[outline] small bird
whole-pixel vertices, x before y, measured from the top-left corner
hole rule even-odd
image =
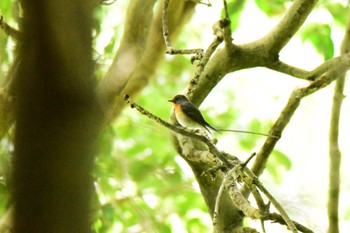
[[[217,132],[222,132],[222,131],[242,133],[254,134],[258,135],[269,136],[276,138],[280,138],[278,136],[267,134],[247,131],[239,130],[217,129],[210,125],[204,118],[198,108],[183,95],[177,95],[172,99],[167,101],[173,103],[175,111],[175,115],[178,122],[184,127],[186,127],[192,129],[204,129],[210,133],[210,129]]]
[[[168,101],[174,104],[175,114],[177,120],[183,127],[187,127],[193,129],[203,128],[209,132],[210,134],[210,129],[215,130],[213,131],[221,132],[215,128],[208,123],[204,118],[201,113],[194,104],[187,99],[184,95],[177,95],[171,100]]]

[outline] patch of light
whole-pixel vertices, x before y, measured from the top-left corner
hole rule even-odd
[[[153,209],[155,209],[157,206],[159,202],[158,197],[156,195],[152,194],[144,194],[143,197],[144,200],[147,204],[149,206]]]
[[[180,167],[183,173],[183,175],[185,179],[188,178],[193,178],[194,176],[192,170],[188,164],[187,165],[186,161],[179,156],[175,156],[175,161]]]
[[[168,221],[170,222],[172,230],[171,232],[183,233],[187,233],[187,231],[185,227],[185,225],[182,219],[176,214],[171,214],[170,216],[169,214]]]

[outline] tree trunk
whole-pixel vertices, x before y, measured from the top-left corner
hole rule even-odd
[[[16,122],[15,143],[15,152],[13,162],[14,208],[14,232],[46,232],[90,232],[90,200],[93,182],[90,175],[92,167],[95,150],[94,146],[99,126],[99,117],[97,103],[94,92],[95,84],[93,80],[92,43],[91,35],[93,2],[80,0],[38,1],[23,0],[23,21],[22,28],[23,36],[21,40],[18,57],[20,63],[18,68],[14,87],[16,102],[15,118]]]

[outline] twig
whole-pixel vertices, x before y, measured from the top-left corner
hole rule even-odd
[[[252,154],[245,163],[239,162],[241,164],[237,166],[233,166],[233,163],[229,162],[223,154],[211,143],[209,139],[204,136],[197,134],[193,133],[193,131],[190,131],[183,127],[175,126],[169,123],[154,115],[132,101],[130,99],[128,95],[125,95],[124,100],[129,104],[131,108],[134,108],[142,114],[171,130],[184,136],[201,141],[207,145],[211,153],[222,161],[230,170],[226,174],[218,192],[218,196],[215,203],[215,207],[213,217],[214,228],[218,220],[217,219],[218,214],[220,198],[222,194],[225,187],[226,187],[232,200],[237,207],[244,212],[246,216],[255,219],[262,218],[265,214],[261,216],[261,212],[250,205],[248,201],[241,193],[237,188],[235,175],[239,174],[243,174],[242,171],[243,169],[246,174],[247,172],[249,177],[254,177],[253,182],[249,183],[256,185],[268,198],[271,202],[281,214],[284,220],[287,224],[290,229],[294,232],[293,223],[289,218],[279,203],[273,197],[264,187],[260,182],[256,176],[246,167],[246,163],[256,154]],[[263,204],[262,197],[257,198],[259,206],[267,206]],[[235,157],[232,157],[237,160],[239,160]]]
[[[187,94],[189,96],[191,96],[193,88],[198,82],[198,80],[205,67],[209,60],[212,55],[218,46],[222,43],[222,39],[220,39],[217,35],[209,46],[205,52],[197,65],[196,70],[196,72],[194,76],[190,82],[188,87]]]
[[[271,213],[267,216],[266,220],[267,219],[271,221],[276,222],[280,224],[285,225],[286,223],[280,214],[275,213]],[[299,231],[306,233],[313,233],[313,231],[305,226],[295,221],[293,221],[294,224]]]
[[[342,64],[342,66],[338,66],[319,77],[315,81],[311,82],[308,86],[296,89],[292,92],[286,105],[282,111],[280,115],[274,124],[269,133],[277,136],[281,136],[283,131],[291,119],[303,98],[327,86],[328,85],[346,71],[350,67],[350,63],[346,64]],[[266,139],[264,144],[258,153],[251,170],[258,176],[259,176],[265,167],[269,156],[277,143],[279,139],[270,137]],[[249,191],[246,186],[242,190],[243,194],[247,197],[249,195]]]
[[[324,62],[313,70],[309,71],[295,67],[285,63],[284,62],[279,60],[268,65],[267,68],[269,68],[276,71],[290,75],[297,78],[306,80],[313,81],[318,77],[322,75],[326,72],[338,66],[341,66],[345,64],[349,64],[350,62],[350,58],[347,54],[348,52],[336,57],[331,59]]]
[[[223,182],[225,185],[226,189],[227,189],[232,201],[233,201],[237,208],[241,210],[244,214],[246,216],[252,219],[260,219],[262,216],[259,210],[253,207],[249,202],[242,194],[237,187],[236,180],[239,180],[243,177],[239,176],[242,174],[242,167],[243,166],[239,165],[229,171],[225,176]]]
[[[266,233],[264,222],[265,219],[264,219],[267,214],[268,216],[270,204],[272,202],[268,202],[268,204],[265,204],[261,195],[257,188],[253,185],[251,185],[250,189],[255,200],[258,206],[258,208],[262,216],[262,218],[260,218],[261,225],[263,233]]]
[[[233,48],[232,37],[231,26],[231,22],[228,11],[227,4],[226,0],[223,0],[224,10],[225,14],[225,18],[222,20],[222,24],[221,25],[223,29],[223,36],[226,46]]]
[[[328,232],[336,233],[339,232],[339,215],[338,211],[339,205],[340,183],[340,173],[341,159],[342,155],[339,146],[339,130],[340,132],[339,124],[341,112],[342,102],[344,97],[345,75],[346,74],[342,74],[336,81],[334,89],[332,108],[331,115],[329,138],[329,175],[328,206],[328,220],[329,224],[328,228]],[[349,53],[350,49],[350,13],[349,11],[345,33],[341,46],[341,54]]]
[[[207,145],[210,152],[224,163],[228,168],[232,168],[233,164],[229,161],[227,159],[215,146],[207,137],[194,133],[181,126],[176,126],[169,123],[154,115],[137,104],[130,100],[129,95],[124,95],[124,100],[132,107],[130,108],[134,108],[144,115],[160,124],[173,131],[184,136],[201,141]]]
[[[268,68],[286,74],[290,75],[297,78],[307,80],[310,75],[310,72],[306,70],[295,67],[283,62],[283,61],[278,60],[277,62],[272,63],[272,65],[268,66]]]
[[[223,192],[225,188],[225,179],[223,179],[223,180],[218,191],[217,197],[216,197],[214,210],[213,217],[213,222],[214,232],[219,232],[218,226],[217,222],[218,222],[219,210],[219,205]]]
[[[243,179],[244,180],[246,185],[252,189],[251,185],[255,185],[268,199],[275,207],[281,215],[284,220],[289,228],[292,232],[297,233],[297,230],[292,220],[291,220],[286,212],[277,200],[270,193],[262,184],[259,180],[257,176],[255,176],[253,172],[249,169],[245,167],[245,168],[241,169],[239,174]],[[260,194],[257,199],[266,214],[265,209],[262,204],[260,198]]]
[[[215,36],[214,40],[213,41],[205,51],[205,52],[197,65],[196,70],[196,72],[194,76],[190,82],[188,87],[187,90],[187,95],[191,97],[194,86],[198,83],[198,80],[203,71],[205,67],[212,55],[216,50],[217,48],[222,42],[224,40],[226,44],[226,46],[229,46],[231,50],[232,48],[233,50],[234,46],[232,42],[230,26],[230,21],[228,13],[226,1],[224,0],[223,1],[224,3],[225,17],[224,19],[220,19],[218,22],[213,25],[213,32]]]
[[[298,232],[297,229],[292,220],[291,220],[286,212],[280,204],[270,193],[261,183],[257,178],[255,180],[254,178],[254,183],[264,195],[268,198],[278,211],[279,212],[289,228],[292,232],[296,233]]]
[[[309,80],[313,81],[317,79],[316,78],[333,69],[337,67],[341,67],[350,63],[350,56],[348,52],[332,59],[326,61],[319,66],[314,69],[315,70],[310,71],[310,73],[308,79]]]
[[[164,2],[162,14],[162,23],[163,35],[167,50],[166,53],[174,55],[175,54],[201,54],[203,53],[203,49],[173,49],[170,40],[170,34],[169,32],[167,19],[168,11],[170,0],[164,0]]]
[[[172,47],[170,41],[169,32],[168,27],[167,16],[169,5],[170,0],[164,0],[164,3],[162,15],[162,22],[163,36],[165,41],[166,47],[166,48],[170,48]]]
[[[2,15],[0,15],[0,28],[8,35],[16,40],[18,40],[20,37],[20,32],[12,27],[8,24],[5,21]]]

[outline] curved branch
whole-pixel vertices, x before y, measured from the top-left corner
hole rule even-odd
[[[155,1],[149,1],[148,5],[141,0],[134,1],[131,1],[127,12],[124,33],[118,50],[112,64],[103,80],[98,84],[97,92],[101,105],[105,112],[112,108],[116,94],[123,88],[138,65],[140,57],[143,55],[146,43],[146,40],[151,22],[152,22],[153,8]]]
[[[292,66],[279,60],[278,61],[267,67],[269,68],[276,71],[289,75],[302,79],[308,79],[310,72],[309,71]]]
[[[318,77],[322,75],[328,71],[336,67],[348,64],[350,64],[350,57],[346,54],[344,54],[337,57],[331,59],[324,62],[313,70],[309,71],[292,66],[281,61],[278,61],[267,65],[266,67],[273,70],[293,76],[297,78],[303,79],[306,80],[313,81]]]
[[[305,87],[299,88],[294,90],[291,94],[287,104],[274,124],[270,132],[270,133],[274,135],[281,136],[283,131],[291,119],[300,103],[303,98],[325,87],[349,69],[350,65],[349,63],[347,64],[342,64],[329,71],[315,80]],[[279,142],[277,138],[268,137],[264,144],[258,153],[251,170],[258,176],[261,174],[266,165],[268,158],[277,142]],[[243,192],[245,196],[249,196],[249,192],[247,188],[244,188],[242,192]],[[350,55],[345,55],[349,57]]]
[[[321,75],[322,75],[326,72],[336,67],[345,66],[350,63],[350,58],[349,53],[347,53],[326,61],[316,68],[310,72],[309,78],[307,79],[314,80]]]
[[[277,26],[264,37],[261,39],[264,44],[266,40],[267,41],[272,41],[267,43],[267,47],[268,46],[271,53],[278,54],[284,46],[285,46],[298,30],[304,22],[318,1],[319,0],[296,0],[287,11],[280,22],[279,22]]]

